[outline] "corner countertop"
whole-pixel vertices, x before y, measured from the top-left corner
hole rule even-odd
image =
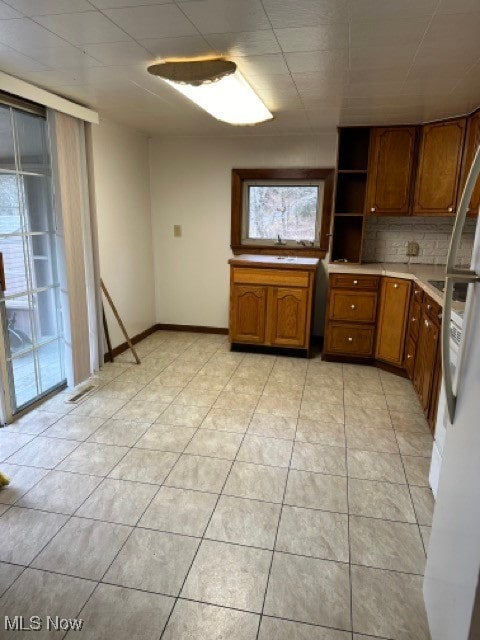
[[[234,257],[229,260],[229,264],[236,266],[249,266],[281,268],[296,269],[304,269],[315,270],[319,262],[319,258],[313,258],[293,256],[287,256],[247,254],[243,254]]]
[[[443,295],[438,289],[429,284],[429,280],[445,280],[445,265],[413,264],[391,263],[366,263],[360,264],[338,263],[332,263],[328,265],[328,273],[350,273],[396,277],[408,279],[418,283],[430,297],[443,307]],[[453,302],[452,308],[456,310],[463,310],[465,305],[459,302]]]

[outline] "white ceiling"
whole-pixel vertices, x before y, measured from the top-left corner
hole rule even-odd
[[[480,105],[480,0],[175,0],[0,0],[0,69],[99,110],[102,115],[151,134],[241,134],[314,133],[331,129],[340,124],[369,124],[418,122],[468,112]],[[234,60],[273,114],[274,121],[250,128],[237,128],[215,121],[167,85],[147,73],[146,65],[166,57],[222,55]]]

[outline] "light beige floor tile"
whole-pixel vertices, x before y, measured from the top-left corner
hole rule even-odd
[[[106,419],[110,418],[122,408],[126,404],[126,400],[115,398],[99,398],[93,396],[88,398],[83,402],[77,405],[71,412],[74,415],[79,415],[96,417],[100,417]]]
[[[115,419],[120,419],[144,423],[154,423],[165,410],[168,406],[168,403],[150,402],[149,403],[139,400],[131,400],[118,411],[114,415]]]
[[[423,487],[411,486],[410,490],[415,511],[417,520],[420,525],[424,525],[431,526],[434,508],[435,505],[432,493],[430,487]]]
[[[159,491],[141,519],[139,526],[174,533],[199,537],[203,535],[218,498],[216,494],[173,488],[163,486]]]
[[[238,451],[243,435],[238,433],[215,431],[217,430],[200,429],[191,440],[184,452],[189,454],[222,458],[230,460],[234,459]]]
[[[248,427],[248,433],[253,435],[291,440],[295,438],[296,418],[285,416],[279,416],[255,412]]]
[[[430,434],[407,433],[399,431],[396,432],[396,437],[400,451],[402,455],[421,456],[430,459],[432,455],[433,439]]]
[[[387,406],[385,396],[382,394],[374,394],[366,393],[360,389],[357,392],[345,387],[344,394],[344,400],[345,406],[360,407],[365,407],[371,409],[376,409],[387,410]]]
[[[203,389],[197,389],[185,388],[175,399],[173,403],[174,405],[210,407],[213,405],[219,395],[217,391],[211,391]]]
[[[274,438],[269,438],[253,435],[246,435],[238,452],[237,460],[245,462],[281,467],[288,467],[290,462],[293,441]]]
[[[360,427],[385,429],[392,428],[392,423],[389,412],[385,409],[381,409],[364,407],[345,406],[345,422],[346,426],[355,426]]]
[[[415,523],[415,516],[409,491],[406,485],[379,482],[349,478],[349,510],[351,514],[397,521]]]
[[[425,551],[428,555],[428,549],[430,540],[431,530],[431,526],[421,525],[420,530],[425,550]]]
[[[262,396],[256,408],[256,412],[280,416],[297,418],[300,406],[300,400],[288,398],[279,395],[275,396],[271,395],[272,396]]]
[[[139,449],[131,449],[116,467],[110,473],[111,478],[156,484],[162,484],[178,459],[178,453]]]
[[[68,392],[64,392],[62,393],[58,393],[44,402],[38,407],[38,411],[43,411],[65,415],[69,413],[75,406],[70,403],[66,402],[69,398],[71,394]]]
[[[362,451],[355,449],[347,449],[347,455],[348,473],[349,477],[379,481],[405,484],[406,480],[403,466],[400,455],[396,454]]]
[[[230,473],[223,492],[227,495],[262,500],[279,504],[282,500],[287,476],[287,469],[276,467],[265,466],[242,462],[235,462]]]
[[[232,378],[225,387],[225,391],[243,394],[254,395],[259,397],[262,393],[264,389],[264,384],[244,378]]]
[[[195,433],[197,429],[193,427],[185,427],[164,425],[155,423],[148,430],[140,439],[135,446],[137,448],[159,450],[182,453]]]
[[[341,370],[331,371],[316,367],[308,369],[305,381],[305,388],[314,387],[316,388],[320,386],[331,389],[343,389],[344,382],[343,381],[343,376]]]
[[[8,428],[0,429],[0,461],[6,460],[11,455],[20,449],[34,438],[34,436],[30,434],[17,433]]]
[[[379,371],[376,367],[369,365],[363,365],[346,363],[342,365],[344,377],[362,378],[379,379]]]
[[[81,517],[134,526],[140,518],[158,489],[155,485],[106,478],[78,510],[76,515]]]
[[[368,566],[423,575],[425,563],[425,555],[418,527],[416,524],[411,524],[351,516],[350,521],[350,539],[351,559],[352,563]]]
[[[107,476],[128,451],[128,447],[120,447],[89,442],[83,443],[62,462],[58,467],[59,470],[102,476]]]
[[[154,380],[155,382],[164,386],[179,387],[183,388],[190,382],[193,376],[192,375],[167,372],[162,371]]]
[[[423,415],[409,412],[390,411],[391,419],[395,430],[412,433],[421,433],[428,434],[430,433],[427,421]]]
[[[255,640],[258,628],[259,616],[254,614],[180,599],[176,603],[175,608],[163,636],[163,640],[220,640],[224,639],[237,640]]]
[[[343,513],[348,513],[347,498],[347,481],[344,477],[328,475],[302,471],[291,470],[288,477],[287,488],[284,502],[289,505]]]
[[[245,433],[249,424],[252,415],[250,411],[222,409],[213,408],[208,414],[201,425],[201,428],[210,429],[221,431],[229,431],[239,433]]]
[[[423,600],[422,588],[423,578],[419,576],[362,567],[352,566],[353,627],[355,631],[368,634],[401,640],[430,640]]]
[[[271,559],[271,552],[269,551],[208,540],[204,540],[201,545],[181,592],[182,597],[253,612],[261,612]]]
[[[30,412],[18,419],[9,427],[13,432],[37,435],[41,433],[62,417],[57,413],[37,409]]]
[[[61,418],[44,432],[43,436],[83,441],[93,434],[105,421],[103,418],[98,418],[87,416],[83,416],[68,414]]]
[[[301,400],[303,393],[303,385],[296,384],[290,383],[283,383],[272,381],[273,382],[267,381],[267,383],[263,389],[263,395],[268,396],[282,396],[289,399],[296,400]]]
[[[296,441],[294,447],[291,464],[292,469],[337,475],[346,475],[345,450],[343,447],[333,447]]]
[[[117,640],[130,640],[134,638],[138,640],[149,640],[158,636],[159,632],[165,625],[175,600],[169,597],[100,583],[81,613],[81,617],[84,622],[81,634],[82,640],[109,640],[113,637]]]
[[[88,439],[88,442],[96,442],[101,444],[132,447],[149,427],[149,423],[134,422],[125,420],[109,419],[103,423],[101,427]]]
[[[65,525],[34,560],[32,566],[36,568],[94,580],[100,580],[131,532],[131,528],[126,526],[73,517]]]
[[[8,462],[14,464],[51,469],[55,467],[78,447],[79,443],[75,441],[60,439],[47,438],[39,436],[27,444],[21,449],[9,457]]]
[[[0,562],[0,597],[7,589],[18,577],[23,571],[23,567],[21,566]]]
[[[47,511],[52,511],[58,513],[73,514],[77,508],[81,505],[101,482],[100,478],[56,471],[52,470],[33,488],[17,502],[18,506],[40,509]]]
[[[13,504],[18,500],[48,473],[48,470],[39,468],[12,465],[7,463],[2,463],[2,472],[10,479],[10,484],[4,487],[0,491],[0,504]]]
[[[351,629],[350,605],[350,590],[348,565],[329,561],[284,554],[275,552],[266,597],[264,610],[267,615],[280,616],[292,620],[333,627],[337,629]]]
[[[306,418],[320,422],[329,423],[344,423],[344,408],[342,404],[320,404],[306,401],[302,401],[299,417],[302,418]]]
[[[8,562],[16,564],[29,564],[33,559],[57,532],[67,520],[67,516],[58,514],[43,512],[35,510],[12,507],[0,518],[0,561]]]
[[[136,397],[136,400],[144,402],[164,403],[168,404],[174,400],[178,394],[182,391],[183,387],[171,387],[158,384],[154,381],[152,381],[139,392]]]
[[[403,396],[407,398],[411,398],[412,394],[412,384],[409,380],[392,375],[387,378],[382,371],[381,378],[382,384],[385,394],[391,396],[395,395],[398,396]]]
[[[123,399],[126,401],[132,398],[145,386],[145,382],[141,381],[125,380],[120,377],[110,382],[101,388],[102,389],[96,393],[97,397],[112,398],[118,398]]]
[[[187,406],[179,405],[170,405],[160,416],[157,421],[160,424],[174,425],[190,427],[198,427],[208,413],[208,408],[204,407]]]
[[[198,374],[189,383],[187,388],[204,390],[208,390],[215,391],[219,393],[225,388],[228,378],[226,380],[225,376],[206,375]]]
[[[391,428],[387,429],[370,429],[363,426],[358,427],[346,426],[347,446],[350,449],[357,449],[365,451],[369,451],[383,453],[393,453],[398,454],[399,450],[394,432]]]
[[[264,616],[262,619],[258,640],[351,640],[351,634],[347,632],[295,622]]]
[[[405,467],[405,471],[408,483],[411,485],[429,487],[430,459],[424,457],[402,456],[402,460]]]
[[[269,549],[273,549],[280,511],[280,505],[264,502],[222,495],[217,505],[204,537],[216,540]]]
[[[234,392],[226,391],[222,391],[218,397],[214,406],[216,408],[220,408],[233,410],[252,411],[254,410],[259,400],[258,395],[246,394],[241,394]]]
[[[344,377],[344,385],[345,391],[357,394],[364,392],[366,394],[384,394],[384,390],[379,377],[375,376],[369,377],[356,377],[350,374]]]
[[[386,397],[388,409],[391,411],[406,412],[411,412],[419,414],[423,414],[422,408],[418,399],[412,387],[412,391],[411,395],[405,395],[401,396],[395,395],[387,395]]]
[[[345,433],[344,424],[335,422],[333,423],[326,423],[313,420],[306,418],[299,418],[295,437],[297,441],[307,442],[313,444],[319,444],[323,445],[345,447]]]
[[[348,562],[349,558],[348,535],[348,516],[343,514],[326,512],[289,506],[284,506],[282,512],[276,545],[276,550],[302,555],[344,562]]]
[[[303,396],[304,401],[323,405],[324,404],[343,404],[343,388],[332,388],[320,386],[318,387],[306,387]]]
[[[27,626],[31,616],[39,616],[43,622],[43,628],[34,632],[35,637],[41,639],[62,637],[64,632],[47,629],[47,616],[69,619],[75,619],[92,592],[95,586],[94,582],[72,577],[52,574],[32,569],[27,569],[4,596],[0,605],[2,609],[12,617],[16,615],[24,617]],[[30,637],[30,632],[11,633],[4,636]]]
[[[188,455],[183,454],[178,461],[166,480],[166,485],[179,488],[220,493],[231,466],[231,461],[220,459]]]
[[[104,582],[174,596],[178,595],[197,549],[200,541],[195,538],[156,531],[136,528],[118,555],[104,578]]]

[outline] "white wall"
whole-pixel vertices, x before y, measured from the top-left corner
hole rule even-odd
[[[150,193],[148,140],[145,135],[102,119],[99,126],[93,126],[93,148],[101,275],[131,336],[138,334],[155,324],[155,297]],[[107,304],[105,304],[113,347],[124,342],[124,338]]]
[[[228,260],[232,255],[230,248],[231,168],[280,167],[333,167],[335,163],[337,136],[335,131],[319,136],[304,136],[207,138],[155,137],[150,142],[150,160],[157,322],[228,328],[229,282]],[[322,333],[323,320],[322,309],[326,279],[325,270],[320,269],[315,332]],[[173,237],[173,224],[182,224],[182,237]]]

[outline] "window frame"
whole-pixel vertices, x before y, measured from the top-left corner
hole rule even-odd
[[[264,254],[268,255],[283,254],[311,257],[325,258],[329,248],[330,227],[333,201],[334,175],[334,168],[326,168],[265,169],[232,169],[231,220],[231,248],[234,255],[245,254]],[[323,203],[321,207],[321,217],[318,232],[318,245],[305,247],[295,244],[277,245],[260,241],[243,241],[244,217],[246,212],[245,199],[245,185],[252,182],[269,182],[276,184],[283,182],[287,185],[323,182]]]

